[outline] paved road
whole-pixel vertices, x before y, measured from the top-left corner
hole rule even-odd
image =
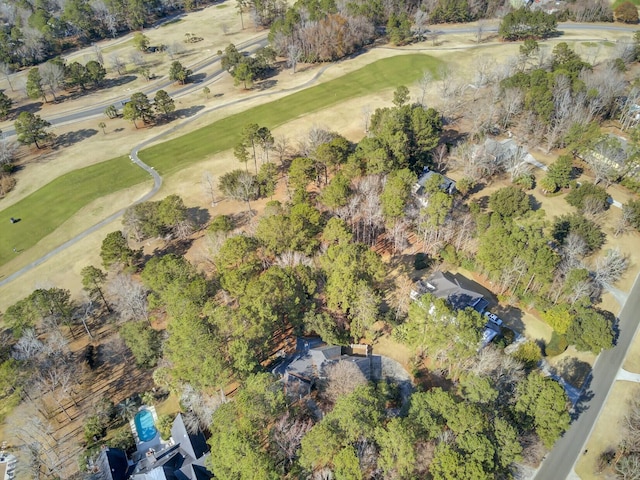
[[[117,104],[127,99],[130,95],[124,95],[95,105],[68,111],[62,114],[44,118],[54,126],[58,126],[81,121],[94,117],[102,116],[106,108],[110,105]],[[635,32],[636,28],[617,25],[561,23],[559,27],[559,31],[568,30]],[[172,97],[178,97],[203,88],[206,84],[210,83],[223,73],[223,69],[218,69],[206,77],[206,82],[192,83],[171,92]],[[259,35],[252,39],[236,45],[238,49],[252,52],[267,44],[267,33]],[[443,26],[443,28],[431,31],[441,35],[454,34],[473,34],[477,32],[477,27],[451,27]],[[214,55],[195,64],[186,66],[196,75],[220,60],[220,56]],[[151,84],[140,90],[146,94],[151,94],[160,89],[166,89],[175,83],[162,78],[162,80]],[[494,33],[498,31],[498,26],[484,26],[483,33]],[[8,128],[3,131],[6,137],[15,136],[14,128]],[[124,40],[120,38],[119,42]]]
[[[640,276],[638,276],[630,292],[619,317],[619,335],[616,347],[600,354],[593,369],[591,382],[582,402],[578,404],[578,408],[582,411],[569,430],[556,444],[545,460],[535,476],[535,480],[564,479],[568,477],[581,454],[598,418],[612,386],[621,367],[637,330],[640,317]]]
[[[154,181],[153,188],[142,197],[129,206],[132,206],[150,199],[158,192],[162,184],[162,178],[154,168],[144,163],[138,156],[139,151],[149,145],[178,130],[183,128],[204,115],[213,111],[249,101],[261,97],[266,97],[284,93],[291,93],[308,87],[317,81],[332,64],[325,64],[313,77],[303,84],[290,88],[272,92],[265,92],[245,98],[238,99],[231,102],[206,109],[163,132],[139,144],[132,149],[130,156],[131,160],[151,175]],[[31,270],[96,231],[117,219],[124,214],[126,208],[111,215],[34,261],[8,276],[0,280],[1,287],[15,280],[25,273]]]
[[[127,100],[131,93],[89,106],[76,109],[71,109],[57,115],[43,117],[53,126],[58,126],[83,121],[95,117],[103,116],[106,108],[111,105],[118,105]],[[205,73],[206,82],[202,81],[187,84],[182,88],[170,91],[173,99],[201,89],[225,72],[221,69],[217,69],[206,77]],[[239,50],[251,53],[268,44],[267,33],[263,33],[250,40],[235,45]],[[148,95],[152,94],[161,89],[166,89],[175,84],[175,82],[169,81],[167,77],[163,77],[160,81],[152,83],[138,90]],[[193,71],[193,77],[220,60],[222,56],[215,55],[192,65],[185,65]],[[8,128],[3,131],[5,137],[11,137],[15,135],[15,129]]]

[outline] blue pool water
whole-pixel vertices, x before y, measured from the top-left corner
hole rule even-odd
[[[134,420],[139,440],[145,442],[152,440],[155,436],[157,432],[154,422],[152,414],[149,410],[143,409],[135,415]]]

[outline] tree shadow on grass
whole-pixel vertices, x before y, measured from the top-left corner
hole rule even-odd
[[[151,258],[158,256],[164,256],[168,254],[173,254],[179,256],[184,256],[191,247],[194,241],[191,237],[186,239],[179,239],[173,240],[169,242],[162,248],[157,248],[152,251],[150,255],[145,255],[143,259],[143,263],[147,263]]]
[[[193,222],[197,229],[201,228],[209,222],[211,218],[209,211],[206,209],[198,207],[195,207],[187,209],[187,217]]]
[[[68,147],[76,143],[80,142],[97,134],[99,132],[94,129],[81,129],[76,131],[68,132],[58,136],[56,139],[56,147]]]
[[[110,78],[104,80],[101,88],[109,88],[121,86],[134,81],[138,78],[134,75],[124,75],[121,76]]]
[[[592,371],[591,366],[589,363],[582,361],[576,358],[568,357],[562,360],[556,367],[557,373],[565,379],[569,383],[575,387],[582,388],[587,381]]]
[[[174,112],[174,116],[178,118],[186,118],[191,117],[195,115],[204,109],[204,105],[196,105],[194,106],[177,110]]]
[[[34,114],[41,111],[43,106],[43,102],[35,102],[29,103],[22,105],[9,113],[8,118],[11,120],[16,120],[20,113],[26,112]]]
[[[277,80],[273,79],[269,79],[271,80],[265,80],[255,84],[254,87],[257,90],[262,91],[267,90],[274,87],[276,84],[277,86]]]
[[[532,195],[528,195],[529,199],[530,207],[531,205],[531,210],[536,211],[541,209],[542,208],[542,204]]]

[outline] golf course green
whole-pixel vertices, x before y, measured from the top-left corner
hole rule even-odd
[[[346,75],[230,116],[177,138],[150,147],[140,152],[140,158],[164,176],[170,175],[211,155],[233,148],[238,141],[242,128],[249,123],[258,123],[271,129],[309,113],[322,110],[349,99],[363,96],[402,85],[412,86],[427,69],[435,76],[441,61],[429,56],[420,54],[406,54],[379,60]],[[82,208],[98,198],[138,184],[149,178],[148,174],[131,163],[127,157],[123,156],[62,175],[10,207],[0,211],[0,266],[15,256],[14,248],[22,251],[30,248],[55,230]],[[61,233],[60,244],[69,239]],[[11,217],[21,219],[13,225],[10,221]]]

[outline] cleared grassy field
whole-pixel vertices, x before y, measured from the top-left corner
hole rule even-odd
[[[441,61],[433,57],[419,54],[397,56],[379,60],[349,74],[290,95],[280,99],[225,118],[175,139],[151,147],[140,152],[140,158],[164,175],[168,175],[209,156],[232,148],[238,143],[242,128],[249,123],[257,123],[272,129],[305,114],[327,108],[342,101],[402,85],[411,85],[421,78],[425,70],[430,70],[435,77]]]
[[[15,255],[14,248],[19,252],[28,249],[57,228],[87,204],[105,195],[140,183],[150,178],[148,174],[132,163],[126,155],[99,164],[73,171],[59,177],[14,205],[0,212],[0,264],[4,264]],[[11,224],[10,217],[20,219],[19,223]]]
[[[228,117],[180,137],[146,149],[140,155],[141,159],[158,170],[163,175],[174,173],[211,155],[234,147],[244,126],[252,121],[273,128],[305,114],[324,109],[344,100],[403,85],[410,85],[419,79],[428,68],[435,77],[437,68],[442,62],[432,57],[419,54],[410,54],[380,60],[339,78]],[[137,184],[147,179],[148,175],[123,156],[96,165],[71,172],[58,178],[14,205],[0,212],[0,265],[4,264],[14,256],[13,247],[20,251],[30,248],[51,233],[80,209],[100,197]],[[22,219],[17,224],[10,224],[10,217]]]

